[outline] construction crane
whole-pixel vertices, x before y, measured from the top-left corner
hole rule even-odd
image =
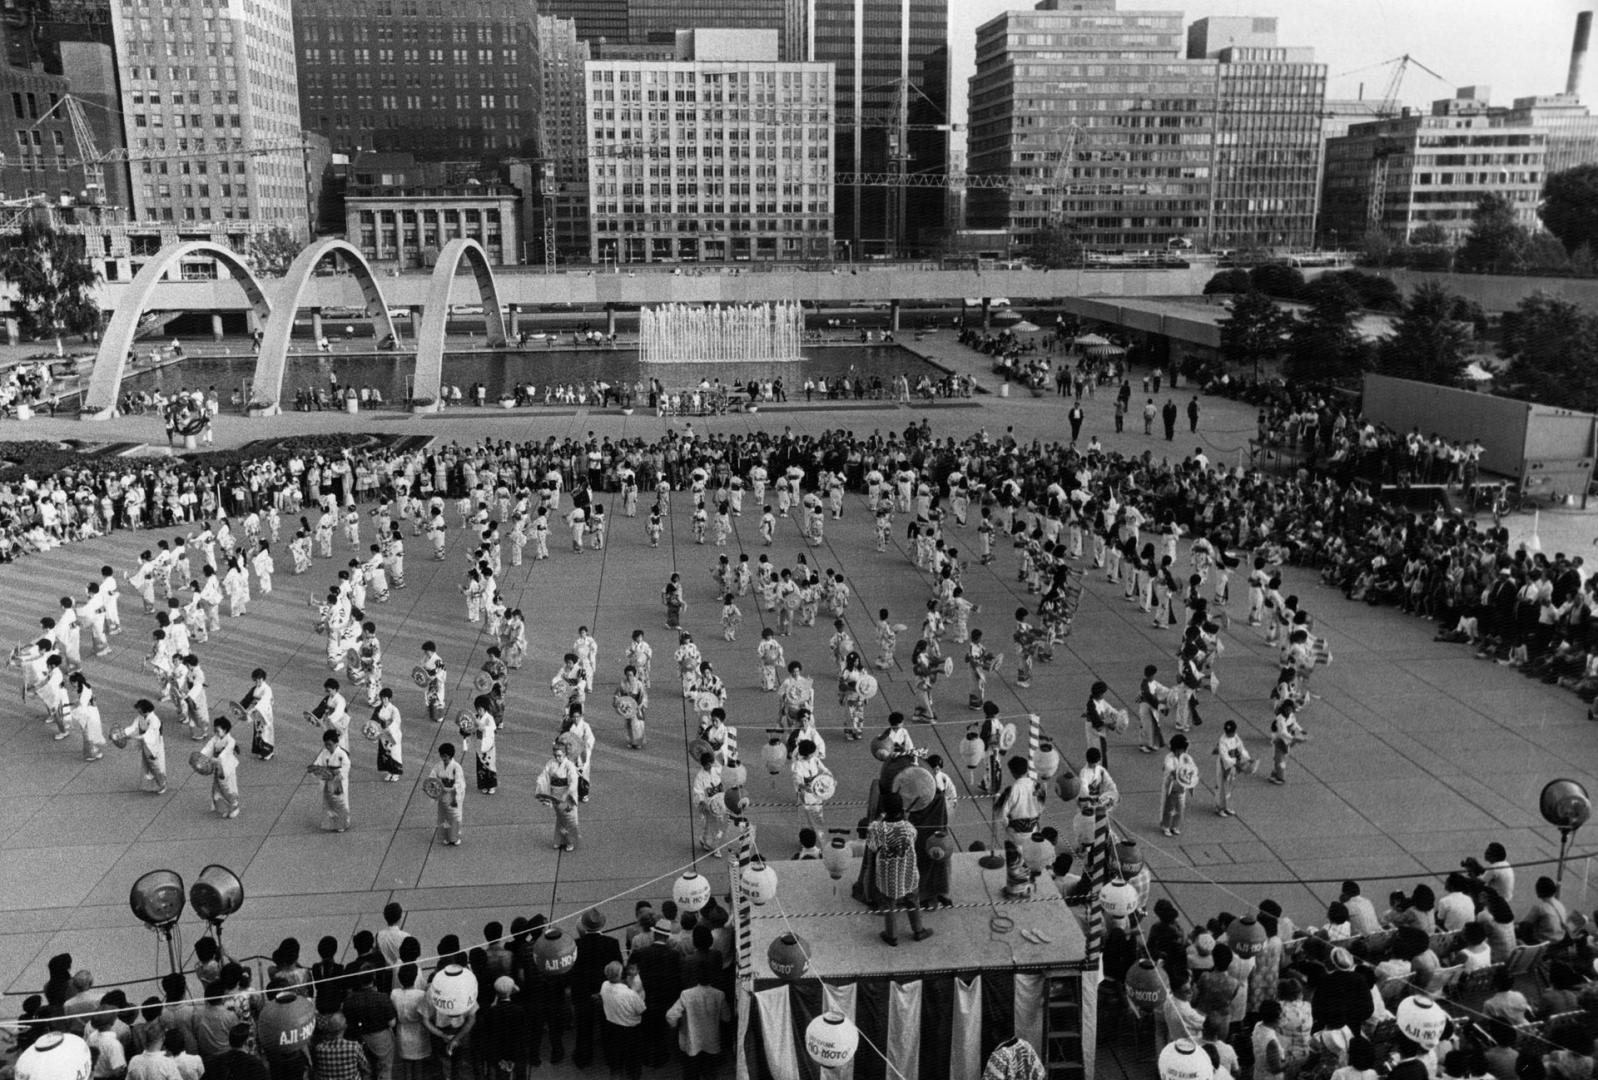
[[[1067,181],[1079,138],[1087,136],[1086,130],[1074,120],[1055,128],[1061,139],[1061,146],[1051,178],[1050,225],[1057,228],[1063,225],[1065,218],[1065,205],[1069,187]]]
[[[1385,204],[1392,157],[1400,153],[1402,149],[1379,136],[1373,153],[1366,214],[1367,233],[1380,233],[1385,213]],[[1378,120],[1391,119],[1399,114],[1398,97],[1407,71],[1411,65],[1447,85],[1448,81],[1428,66],[1406,53],[1383,62],[1343,73],[1342,77],[1381,67],[1392,67],[1383,95],[1372,110]]]

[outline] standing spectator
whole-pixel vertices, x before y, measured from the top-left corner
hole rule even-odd
[[[128,1064],[127,1080],[184,1080],[177,1066],[177,1055],[183,1052],[184,1043],[181,1031],[166,1031],[161,1041],[151,1043]]]
[[[117,1019],[115,1012],[91,1017],[86,1034],[86,1040],[93,1055],[92,1080],[123,1080],[128,1067],[125,1052],[115,1030]]]
[[[1142,411],[1144,435],[1149,436],[1153,435],[1153,424],[1158,414],[1158,410],[1152,398],[1148,398]]]
[[[1173,398],[1168,398],[1162,409],[1162,420],[1167,441],[1173,441],[1179,412]]]
[[[229,1049],[212,1061],[206,1068],[204,1080],[268,1080],[269,1074],[266,1064],[250,1047],[253,1031],[248,1023],[237,1023],[229,1033]]]
[[[371,1072],[364,1050],[359,1044],[345,1037],[346,1023],[342,1015],[335,1013],[318,1017],[311,1050],[315,1080],[369,1080]]]
[[[1079,400],[1068,413],[1068,419],[1071,430],[1071,443],[1075,444],[1078,440],[1084,416]]]
[[[494,1002],[480,1012],[474,1034],[474,1047],[484,1080],[526,1080],[529,1061],[529,1042],[526,1010],[516,999],[518,985],[509,975],[501,975],[493,981]]]
[[[1200,404],[1197,395],[1194,395],[1187,406],[1186,410],[1190,425],[1190,432],[1195,434],[1198,430],[1198,426],[1200,413]]]
[[[592,1062],[594,1029],[600,1016],[599,995],[605,980],[605,969],[612,963],[620,963],[622,959],[621,943],[603,932],[607,920],[602,910],[595,908],[585,912],[580,919],[577,952],[569,977],[575,1027],[573,1063],[582,1070]]]
[[[404,963],[395,974],[397,986],[388,995],[396,1011],[396,1069],[398,1080],[420,1080],[424,1065],[431,1053],[429,1035],[421,1017],[425,1004],[425,992],[415,986],[418,973],[415,963]]]
[[[710,1080],[722,1052],[721,1029],[732,1021],[732,1014],[725,995],[713,985],[718,971],[710,966],[700,966],[697,973],[697,984],[685,989],[667,1012],[667,1022],[678,1029],[679,1046],[684,1057],[683,1080]]]
[[[373,1080],[392,1080],[395,1051],[394,1029],[397,1021],[397,1011],[391,998],[376,988],[374,967],[362,965],[352,967],[346,980],[351,989],[343,1001],[342,1011],[347,1023],[347,1035],[361,1043],[371,1066]]]
[[[916,829],[907,820],[902,798],[895,792],[885,792],[880,799],[880,817],[869,826],[866,848],[875,854],[875,885],[884,905],[884,928],[880,938],[890,946],[897,946],[896,923],[897,909],[906,907],[914,941],[921,941],[933,935],[932,931],[922,925],[920,906],[918,901],[919,877],[916,861]],[[1025,775],[1024,771],[1012,786],[1012,792]]]
[[[1528,911],[1520,929],[1520,937],[1531,944],[1556,943],[1564,940],[1567,935],[1566,925],[1568,914],[1565,906],[1558,898],[1559,886],[1552,878],[1543,875],[1537,879],[1535,890],[1537,899]]]
[[[646,992],[636,967],[623,968],[620,962],[611,962],[605,970],[605,981],[600,994],[604,1020],[604,1042],[607,1061],[612,1077],[624,1076],[629,1080],[639,1080],[642,1062],[641,1029],[646,1010]]]
[[[651,934],[651,941],[642,948],[635,948],[630,957],[630,964],[637,971],[648,1006],[642,1015],[642,1029],[638,1033],[643,1063],[654,1069],[662,1065],[671,1057],[670,1033],[665,1022],[665,1012],[681,993],[681,955],[670,943],[670,919],[663,923],[655,920],[650,918],[640,922],[640,926],[647,924]],[[662,903],[662,913],[675,914],[675,905],[668,901]]]

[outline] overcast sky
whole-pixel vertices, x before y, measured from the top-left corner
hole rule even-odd
[[[1315,47],[1317,60],[1329,66],[1329,98],[1354,98],[1364,80],[1366,98],[1381,95],[1390,69],[1377,68],[1352,75],[1343,74],[1407,53],[1442,76],[1447,84],[1411,67],[1400,94],[1401,102],[1418,106],[1451,94],[1454,85],[1489,85],[1494,103],[1509,104],[1514,96],[1563,91],[1576,12],[1598,7],[1598,0],[1185,0],[1120,0],[1120,10],[1182,10],[1186,24],[1208,15],[1277,16],[1279,44]],[[1034,4],[995,0],[949,0],[954,65],[951,112],[963,121],[968,80],[974,65],[975,27],[1006,10],[1030,9]],[[1598,56],[1589,61],[1583,92],[1587,103],[1598,106]]]

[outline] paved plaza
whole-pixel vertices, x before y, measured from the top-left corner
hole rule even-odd
[[[309,601],[354,554],[340,535],[333,558],[294,578],[282,542],[276,590],[197,649],[209,674],[214,713],[244,692],[250,667],[265,666],[277,693],[278,756],[240,765],[243,814],[226,822],[209,813],[208,783],[183,765],[191,744],[169,733],[170,790],[161,797],[140,792],[138,753],[111,749],[99,764],[80,761],[76,739],[54,743],[35,702],[13,702],[0,733],[0,981],[11,995],[39,990],[49,955],[67,950],[104,985],[157,975],[156,941],[129,914],[127,889],[142,872],[168,866],[188,878],[217,861],[242,876],[248,901],[225,929],[235,956],[263,955],[291,935],[311,954],[317,937],[378,928],[384,903],[398,899],[427,954],[445,932],[474,943],[484,922],[543,912],[561,920],[605,900],[612,927],[630,919],[635,900],[669,897],[671,880],[693,861],[687,743],[693,718],[670,688],[672,640],[658,595],[669,574],[680,571],[688,589],[685,622],[730,687],[729,716],[740,732],[761,848],[776,858],[791,856],[800,824],[787,775],[768,777],[757,754],[776,702],[759,690],[754,645],[768,616],[749,598],[737,642],[723,643],[709,571],[719,554],[762,553],[747,502],[729,549],[693,544],[687,498],[677,496],[661,547],[648,548],[642,521],[612,513],[607,550],[576,555],[556,529],[549,561],[505,569],[501,591],[528,615],[529,663],[511,678],[496,797],[466,794],[464,846],[448,848],[433,833],[433,806],[419,786],[439,742],[457,740],[452,724],[432,725],[407,674],[430,637],[451,666],[452,717],[491,643],[467,619],[460,594],[469,534],[453,528],[446,562],[429,561],[424,539],[408,537],[409,587],[368,611],[378,625],[406,731],[404,782],[379,783],[372,744],[356,739],[351,832],[320,833],[319,787],[304,771],[318,748],[317,733],[301,721],[328,672]],[[1131,731],[1113,742],[1110,765],[1124,796],[1116,820],[1141,841],[1159,884],[1194,919],[1276,898],[1299,925],[1318,923],[1343,876],[1363,878],[1373,899],[1445,872],[1496,838],[1522,866],[1557,854],[1557,834],[1539,819],[1535,797],[1546,780],[1570,774],[1592,786],[1598,734],[1577,697],[1433,641],[1431,623],[1346,600],[1294,568],[1284,590],[1301,596],[1336,659],[1313,679],[1320,697],[1302,715],[1313,740],[1296,752],[1286,788],[1246,777],[1233,819],[1217,818],[1201,790],[1179,838],[1158,831],[1159,757],[1137,753]],[[1132,702],[1144,664],[1174,668],[1175,631],[1161,630],[1092,573],[1072,636],[1026,690],[1015,687],[1011,665],[989,687],[1004,713],[1036,712],[1073,763],[1081,764],[1081,715],[1091,682],[1103,678],[1122,703]],[[900,430],[926,415],[936,436],[1013,430],[1020,439],[1063,437],[1063,399],[984,396],[918,409],[885,402],[692,420],[696,431]],[[581,623],[591,626],[601,645],[599,681],[588,709],[598,740],[580,850],[554,852],[550,815],[532,796],[561,710],[548,682]],[[472,408],[435,418],[293,414],[268,422],[222,418],[218,444],[355,425],[464,442],[496,437],[655,436],[672,420],[565,409],[514,415]],[[798,553],[846,574],[856,593],[848,619],[855,639],[868,647],[878,607],[915,626],[929,586],[900,547],[877,554],[863,497],[852,494],[821,549],[805,547],[793,520],[781,520],[772,562],[790,566]],[[121,533],[0,566],[0,635],[20,641],[68,594],[79,595],[105,562],[125,572],[154,537]],[[1218,696],[1204,697],[1194,753],[1212,785],[1211,749],[1225,719],[1236,719],[1255,757],[1266,757],[1276,653],[1243,620],[1245,587],[1235,579]],[[828,809],[828,825],[853,825],[875,767],[865,742],[845,742],[828,672],[826,616],[783,641],[817,678],[818,711],[841,792]],[[1255,427],[1251,409],[1206,397],[1199,439],[1179,433],[1174,443],[1111,432],[1111,398],[1087,402],[1087,429],[1113,450],[1182,454],[1201,444],[1214,459],[1232,462]],[[152,625],[124,590],[124,632],[112,656],[87,662],[108,725],[126,723],[132,701],[154,689],[140,669]],[[647,749],[629,750],[608,700],[632,629],[644,628],[657,653]],[[972,623],[1007,641],[1014,607],[1030,605],[1006,544],[993,567],[970,566],[966,591],[982,609]],[[8,438],[77,438],[163,443],[158,420],[139,416],[99,426],[42,420],[2,432]],[[951,764],[970,717],[960,672],[939,686],[940,724],[911,732]],[[893,708],[909,712],[910,633],[868,714],[868,736]],[[1592,531],[1583,515],[1543,521],[1543,546],[1586,550]],[[989,839],[987,803],[963,795],[952,815],[960,844]],[[1568,872],[1571,905],[1591,911],[1585,858]],[[880,924],[866,914],[836,921],[837,934],[873,939]],[[1066,833],[1073,808],[1051,799],[1045,819]],[[976,362],[950,342],[935,350],[960,366]],[[975,531],[953,529],[951,543],[973,554]],[[1598,850],[1598,834],[1576,836],[1575,851]],[[724,864],[709,859],[700,866],[721,886]],[[189,945],[202,928],[191,915],[181,925]]]

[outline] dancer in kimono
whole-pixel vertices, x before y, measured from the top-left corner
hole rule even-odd
[[[128,739],[138,739],[143,773],[141,786],[143,790],[158,795],[165,794],[167,787],[166,755],[161,722],[153,702],[142,698],[135,702],[135,719],[121,733]]]
[[[268,684],[266,669],[257,667],[251,671],[252,684],[238,703],[240,716],[254,723],[251,738],[251,754],[263,761],[270,760],[275,753],[275,721],[273,688]]]
[[[384,687],[378,694],[378,702],[368,723],[368,729],[376,724],[375,741],[377,745],[376,756],[377,768],[384,782],[397,782],[404,773],[402,719],[399,711],[393,702],[393,689]]]
[[[325,770],[321,790],[323,810],[322,831],[345,833],[350,826],[351,814],[349,795],[349,780],[351,761],[347,751],[341,744],[339,732],[326,729],[322,734],[322,749],[312,764]]]
[[[218,717],[214,731],[199,752],[212,761],[210,799],[212,811],[227,819],[239,817],[240,809],[237,771],[239,763],[237,744],[231,732],[232,724],[227,717]]]

